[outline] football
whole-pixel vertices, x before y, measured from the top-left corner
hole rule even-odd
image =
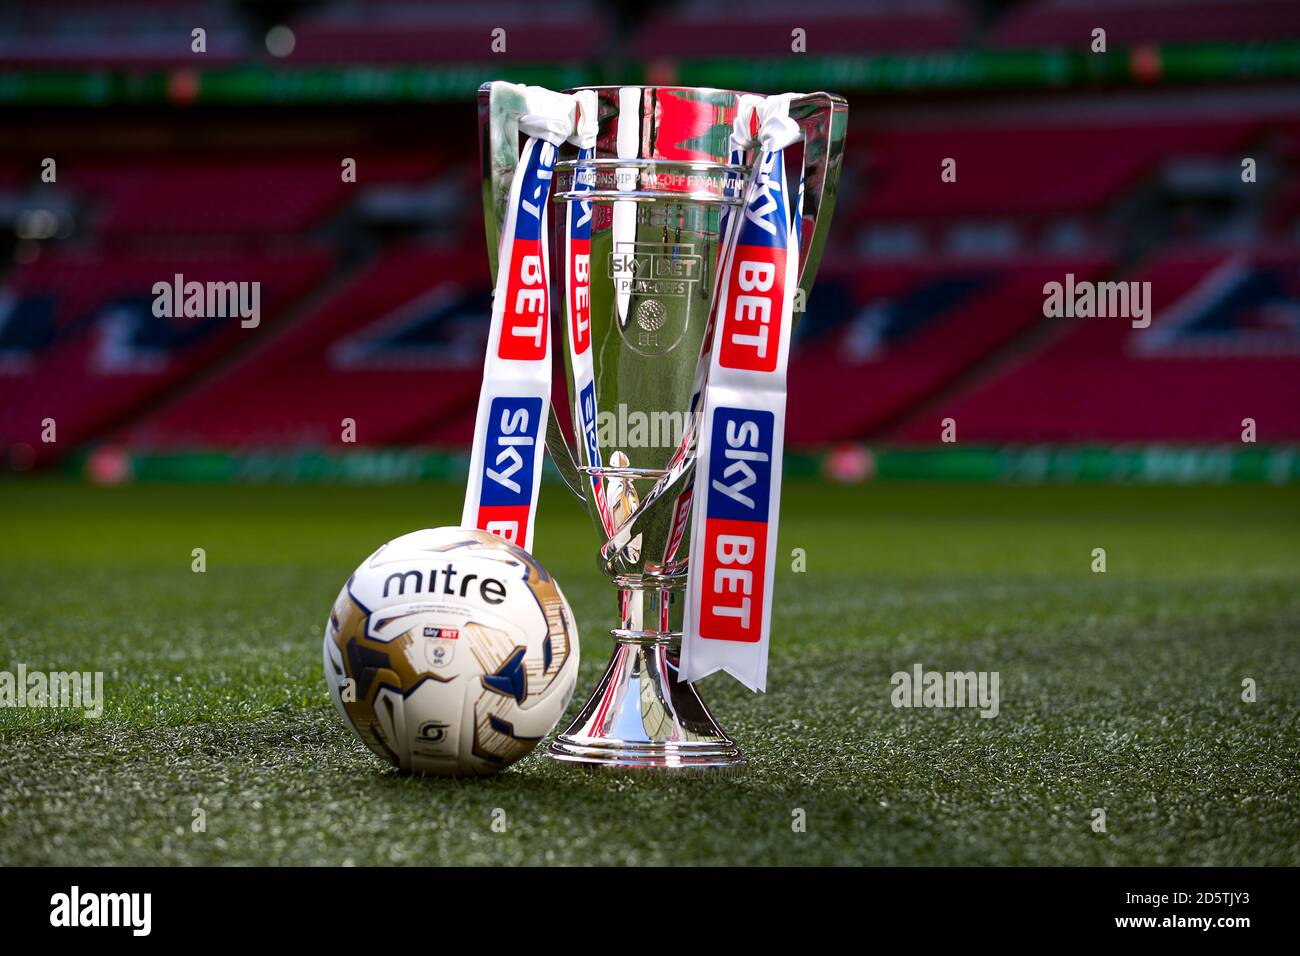
[[[525,756],[552,730],[572,698],[579,661],[578,635],[571,610],[556,581],[529,553],[493,534],[472,529],[442,528],[410,532],[382,546],[360,565],[337,596],[324,631],[324,666],[330,694],[344,719],[374,753],[407,771],[432,775],[473,776],[495,773]]]

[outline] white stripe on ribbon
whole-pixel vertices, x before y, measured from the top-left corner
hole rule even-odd
[[[462,524],[495,533],[531,551],[551,385],[550,319],[547,208],[557,147],[574,134],[577,98],[536,87],[514,87],[526,104],[518,129],[527,136],[512,183],[500,240],[497,275],[482,386],[479,401]]]

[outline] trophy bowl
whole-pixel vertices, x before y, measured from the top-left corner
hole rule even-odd
[[[555,166],[553,210],[557,223],[581,216],[590,281],[583,304],[567,301],[576,292],[566,272],[565,237],[551,237],[565,336],[566,380],[576,440],[570,443],[552,416],[547,431],[548,448],[565,483],[586,505],[599,536],[598,564],[617,589],[618,617],[612,657],[597,687],[570,726],[553,741],[547,755],[559,761],[604,768],[725,770],[744,767],[744,757],[704,704],[694,684],[678,679],[684,591],[686,587],[699,394],[709,357],[710,324],[727,216],[740,205],[757,150],[734,149],[731,134],[743,94],[725,90],[647,86],[594,87],[598,126],[594,150],[562,145]],[[802,165],[791,175],[804,189],[797,310],[806,301],[829,224],[841,165],[847,105],[841,97],[819,92],[792,100],[789,114],[803,130]],[[488,244],[494,279],[505,204],[518,160],[518,121],[524,107],[514,87],[487,83],[479,93],[480,136]]]

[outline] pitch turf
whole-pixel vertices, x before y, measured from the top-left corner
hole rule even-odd
[[[705,682],[705,697],[752,758],[748,774],[731,780],[593,776],[533,756],[492,781],[461,782],[408,778],[384,767],[343,727],[326,695],[320,660],[321,628],[335,592],[355,565],[381,541],[418,526],[455,523],[461,494],[455,487],[230,487],[161,485],[98,489],[51,480],[0,484],[0,669],[104,670],[107,711],[97,722],[64,711],[0,709],[0,864],[375,863],[1300,864],[1300,489],[883,485],[849,488],[786,483],[781,550],[806,549],[806,573],[779,570],[769,693],[753,697],[725,676]],[[537,554],[561,579],[584,632],[580,693],[592,688],[607,655],[612,596],[593,566],[594,535],[578,507],[547,486]],[[1001,714],[986,721],[969,710],[899,710],[890,705],[891,674],[920,662],[926,669],[999,671]],[[206,549],[207,573],[191,573],[192,548]],[[1106,548],[1107,573],[1091,573],[1092,549]],[[1242,702],[1242,679],[1257,681],[1258,702]],[[1105,808],[1106,833],[1093,832],[1093,808]],[[791,830],[794,810],[806,811],[806,833]],[[196,807],[206,811],[206,832],[193,832]],[[495,809],[505,811],[506,832],[492,829]]]

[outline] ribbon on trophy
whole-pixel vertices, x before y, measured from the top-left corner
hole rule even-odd
[[[498,266],[482,386],[479,399],[462,525],[493,532],[527,550],[531,549],[543,458],[542,454],[551,388],[549,251],[547,241],[547,209],[558,146],[583,131],[594,145],[595,97],[579,106],[579,98],[535,87],[517,87],[526,105],[518,129],[527,136],[511,186],[498,252]]]
[[[695,516],[692,532],[679,680],[694,681],[723,669],[754,691],[765,689],[779,510],[788,355],[798,277],[802,208],[802,177],[792,197],[785,170],[784,149],[802,138],[800,127],[789,117],[790,94],[765,98],[760,108],[759,152],[740,210],[730,218],[719,271],[712,345],[698,428],[693,496]],[[747,134],[748,118],[738,115],[733,140]]]
[[[590,248],[593,208],[591,199],[575,199],[566,204],[566,225],[564,242],[567,340],[574,387],[574,427],[585,450],[586,464],[593,469],[599,469],[603,463],[598,441],[597,411],[591,343]],[[579,102],[577,127],[571,140],[579,148],[572,189],[574,193],[590,193],[594,188],[594,168],[582,165],[594,158],[598,126],[597,117],[597,97],[595,91],[585,90],[574,95]],[[588,474],[598,511],[605,533],[612,534],[613,524],[602,476],[594,470]]]

